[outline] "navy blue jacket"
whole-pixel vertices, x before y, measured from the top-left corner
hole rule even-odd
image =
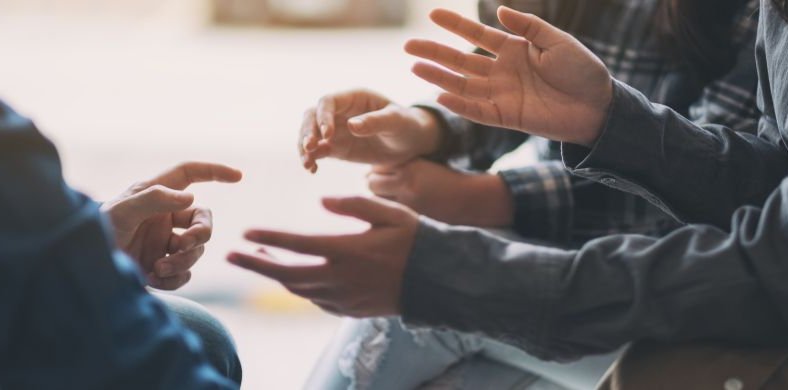
[[[210,366],[195,335],[186,330],[160,302],[147,293],[134,263],[114,247],[108,228],[95,202],[70,188],[63,180],[57,150],[31,123],[0,101],[0,389],[230,389],[239,387],[221,376]]]

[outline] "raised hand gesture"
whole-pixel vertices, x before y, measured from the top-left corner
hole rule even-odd
[[[437,101],[457,114],[480,123],[513,129],[559,141],[590,145],[597,139],[605,120],[612,97],[612,79],[603,63],[577,40],[534,15],[521,13],[502,6],[498,11],[500,21],[513,35],[484,25],[447,10],[437,9],[431,13],[431,19],[440,26],[491,53],[495,58],[460,51],[439,43],[425,40],[411,40],[405,45],[406,52],[438,64],[419,62],[412,68],[415,75],[446,90]]]

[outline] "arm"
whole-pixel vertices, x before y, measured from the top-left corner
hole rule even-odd
[[[587,148],[567,143],[563,145],[564,161],[574,174],[644,197],[678,219],[690,223],[708,223],[725,228],[729,227],[729,217],[740,205],[761,205],[769,194],[788,173],[788,155],[780,144],[766,131],[759,131],[761,136],[745,133],[738,133],[727,127],[716,125],[699,126],[666,107],[652,103],[639,92],[619,82],[615,82],[613,100],[606,125],[593,148]],[[760,128],[765,130],[768,119],[762,118]]]
[[[523,237],[544,241],[563,247],[573,247],[599,237],[611,234],[641,234],[653,236],[661,236],[681,226],[677,221],[646,201],[634,195],[613,189],[589,180],[570,174],[560,161],[549,161],[523,167],[501,171],[498,175],[510,192],[514,211],[512,222],[513,229]]]
[[[743,206],[733,217],[731,234],[713,227],[696,225],[683,228],[661,239],[630,235],[614,236],[589,242],[578,251],[566,251],[504,241],[478,230],[450,227],[423,219],[406,268],[401,305],[406,322],[416,325],[443,326],[463,331],[480,332],[518,346],[543,358],[566,359],[614,349],[631,340],[648,339],[674,341],[700,339],[767,345],[788,343],[784,330],[788,316],[784,303],[788,297],[783,276],[788,270],[788,247],[784,238],[788,233],[788,183],[787,179],[770,197],[763,209]]]
[[[759,136],[737,133],[728,127],[709,125],[700,127],[666,107],[651,103],[640,92],[612,79],[602,63],[574,38],[536,17],[501,7],[498,17],[514,35],[487,27],[445,10],[435,10],[431,16],[437,24],[473,42],[478,42],[498,55],[494,60],[458,54],[451,48],[434,42],[413,40],[406,45],[406,51],[447,67],[443,69],[427,63],[417,63],[413,73],[445,89],[438,101],[454,112],[475,121],[512,128],[564,142],[564,160],[574,173],[644,197],[684,222],[704,222],[727,228],[729,216],[740,205],[760,205],[788,171],[788,155],[782,146],[773,118],[762,118],[759,124]]]
[[[707,225],[690,225],[659,239],[633,235],[618,235],[592,241],[575,252],[507,241],[477,229],[448,226],[419,217],[399,204],[377,199],[347,198],[323,200],[328,211],[369,222],[370,227],[356,234],[328,235],[306,235],[270,230],[249,230],[245,238],[257,243],[323,258],[325,262],[307,265],[286,265],[263,248],[253,253],[230,253],[230,262],[280,281],[289,291],[311,300],[329,312],[357,317],[402,315],[407,324],[481,333],[519,347],[541,358],[562,360],[612,350],[630,341],[645,339],[670,341],[703,340],[762,345],[788,344],[785,276],[788,272],[788,203],[788,178],[761,209],[745,206],[734,214],[731,234]]]
[[[548,163],[499,172],[511,191],[516,212],[513,226],[524,236],[565,244],[580,243],[608,234],[631,233],[660,236],[679,227],[680,223],[644,199],[571,174],[565,170]],[[725,126],[737,132],[754,133],[761,115],[756,103],[757,75],[755,60],[753,55],[757,28],[758,1],[753,1],[744,8],[735,22],[732,43],[738,50],[738,55],[728,72],[707,85],[689,111],[688,118],[697,125],[712,123]]]
[[[0,308],[0,347],[3,361],[0,386],[11,388],[180,388],[211,389],[238,388],[222,378],[210,367],[195,336],[183,328],[158,301],[145,292],[135,266],[112,246],[112,238],[95,202],[69,188],[62,180],[59,160],[54,146],[40,134],[33,124],[0,103],[0,270]]]

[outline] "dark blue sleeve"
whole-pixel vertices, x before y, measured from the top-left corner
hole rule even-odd
[[[55,148],[31,123],[0,102],[0,388],[19,389],[42,388],[104,389],[227,389],[239,387],[220,376],[208,363],[197,338],[180,324],[159,301],[146,292],[135,266],[127,257],[113,247],[108,231],[96,204],[85,196],[69,188],[63,181],[59,159]]]

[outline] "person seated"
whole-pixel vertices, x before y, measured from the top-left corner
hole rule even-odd
[[[242,177],[239,171],[222,165],[203,163],[186,163],[133,186],[115,199],[101,205],[69,187],[63,180],[59,158],[54,145],[41,134],[33,123],[0,101],[0,263],[1,315],[0,326],[0,387],[11,389],[53,388],[86,389],[238,389],[241,373],[234,347],[228,333],[201,307],[182,299],[167,298],[183,322],[158,299],[145,290],[145,285],[170,290],[180,287],[190,279],[190,269],[201,256],[213,228],[209,209],[193,206],[194,196],[184,190],[193,183],[206,181],[237,182]],[[183,325],[189,325],[200,337]]]
[[[165,171],[153,178],[135,183],[115,198],[103,204],[100,209],[109,218],[116,240],[117,246],[135,260],[145,276],[149,286],[159,290],[175,290],[185,285],[191,278],[191,269],[202,256],[213,231],[213,218],[210,209],[193,205],[193,196],[183,190],[195,183],[216,181],[232,183],[240,180],[241,174],[235,169],[217,164],[197,162],[186,162]],[[154,293],[156,297],[163,301],[185,326],[199,337],[212,365],[226,377],[240,384],[242,379],[242,368],[232,337],[222,324],[202,306],[187,299],[168,294]],[[175,233],[173,229],[185,229],[181,234]]]
[[[495,54],[494,58],[476,58],[435,42],[411,41],[408,50],[442,66],[418,63],[413,72],[447,91],[437,101],[452,111],[475,122],[527,132],[562,142],[563,161],[572,173],[641,196],[688,225],[659,238],[642,235],[613,235],[586,242],[576,251],[508,241],[475,228],[449,226],[418,215],[404,206],[384,200],[357,197],[324,199],[328,211],[369,222],[370,228],[358,234],[306,235],[261,229],[247,231],[249,241],[325,258],[325,263],[307,266],[283,265],[267,252],[228,254],[230,262],[280,281],[285,287],[331,312],[354,317],[400,316],[408,326],[479,333],[524,350],[541,359],[564,360],[613,350],[630,341],[649,340],[676,342],[699,340],[761,347],[788,346],[788,315],[785,285],[788,215],[788,152],[783,141],[788,135],[788,91],[785,83],[788,37],[788,6],[785,0],[762,0],[755,57],[760,79],[758,135],[734,132],[728,127],[712,124],[697,125],[664,105],[654,104],[640,92],[611,77],[605,65],[576,39],[536,16],[501,7],[497,17],[512,34],[490,28],[443,9],[432,13],[436,23]],[[745,388],[785,374],[786,366],[777,362]]]
[[[299,136],[305,168],[316,171],[319,158],[332,157],[373,164],[367,178],[370,189],[375,195],[402,203],[419,213],[452,224],[511,229],[528,241],[569,249],[608,234],[629,233],[662,237],[682,225],[677,219],[642,198],[568,173],[561,161],[561,144],[537,137],[540,163],[500,171],[496,174],[483,172],[497,159],[531,139],[529,134],[472,122],[432,102],[405,108],[374,92],[362,89],[323,96],[317,106],[309,109]],[[741,132],[754,133],[760,113],[756,106],[757,74],[753,55],[759,3],[753,0],[716,2],[721,11],[711,16],[698,12],[698,1],[630,1],[616,3],[594,0],[583,2],[515,3],[519,11],[539,14],[568,31],[605,63],[615,77],[627,81],[653,101],[665,104],[698,124],[719,123]],[[491,387],[508,387],[507,383],[533,382],[532,387],[551,381],[572,388],[585,388],[597,382],[618,354],[594,357],[569,365],[549,365],[495,340],[451,332],[408,332],[396,318],[345,322],[314,371],[310,387],[346,388],[353,382],[360,388],[380,388],[397,383],[405,388],[462,374],[468,382],[488,380]],[[480,21],[489,26],[502,27],[495,12],[500,1],[479,1]],[[486,51],[478,49],[469,57],[484,65]],[[365,347],[369,342],[386,339],[386,347]],[[417,51],[422,41],[413,41],[407,49]],[[379,362],[376,370],[369,369],[370,362]]]

